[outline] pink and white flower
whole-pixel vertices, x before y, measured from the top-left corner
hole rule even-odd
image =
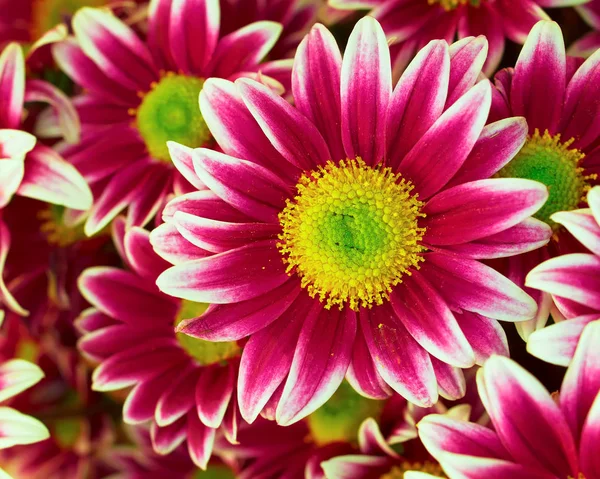
[[[591,252],[569,254],[547,260],[533,269],[526,278],[526,285],[552,295],[558,311],[553,316],[557,323],[534,332],[529,338],[527,349],[533,355],[553,364],[568,366],[573,356],[582,333],[587,324],[600,320],[600,185],[590,190],[587,196],[589,208],[565,212],[554,213],[552,219],[564,227]]]
[[[167,140],[186,142],[195,147],[213,145],[213,140],[198,109],[198,95],[209,77],[233,79],[243,76],[257,78],[282,92],[283,88],[278,79],[289,84],[290,60],[277,60],[261,63],[279,39],[282,29],[281,24],[270,21],[262,21],[249,24],[224,36],[220,34],[221,11],[218,0],[152,0],[150,4],[148,33],[145,41],[114,15],[101,9],[83,8],[75,14],[72,21],[74,36],[53,46],[56,63],[85,91],[73,100],[82,121],[82,140],[80,144],[60,149],[66,158],[80,171],[93,190],[95,201],[85,225],[86,234],[92,235],[107,225],[119,212],[128,207],[128,225],[144,225],[154,216],[170,193],[188,191],[192,188],[172,165],[166,145]]]
[[[450,43],[457,37],[461,39],[470,36],[485,35],[489,43],[489,54],[483,71],[490,76],[495,71],[503,56],[506,38],[520,44],[524,43],[530,30],[538,20],[551,20],[542,8],[549,7],[564,7],[582,4],[590,0],[329,0],[329,5],[338,9],[345,10],[371,9],[370,14],[380,21],[388,37],[393,43],[395,70],[402,71],[418,50],[422,48],[433,39],[444,39]]]
[[[422,407],[436,403],[439,394],[453,399],[464,395],[462,368],[481,362],[492,353],[507,354],[504,335],[496,320],[523,321],[535,316],[535,302],[512,282],[478,260],[527,252],[548,242],[550,227],[529,217],[548,199],[546,187],[530,180],[489,178],[522,147],[527,132],[523,118],[507,119],[485,126],[491,100],[489,81],[477,82],[486,52],[485,38],[468,38],[449,47],[445,41],[432,41],[412,62],[393,92],[389,49],[382,29],[375,19],[366,16],[354,28],[343,60],[332,34],[318,24],[298,48],[292,79],[295,108],[259,82],[248,79],[207,81],[200,96],[201,112],[223,153],[170,143],[171,156],[183,175],[200,190],[171,201],[162,215],[166,223],[152,232],[151,239],[156,252],[175,265],[159,276],[156,284],[169,295],[212,304],[204,315],[179,324],[178,330],[208,341],[235,341],[250,336],[243,349],[237,394],[243,418],[252,423],[271,398],[276,404],[276,420],[283,425],[294,423],[324,404],[346,376],[354,388],[366,397],[385,398],[394,390]]]
[[[593,30],[585,35],[570,46],[568,51],[570,55],[585,57],[589,57],[600,48],[600,0],[590,0],[589,2],[576,7],[581,16]]]
[[[123,410],[123,420],[129,424],[152,423],[151,434],[155,452],[168,455],[187,439],[188,451],[195,464],[204,469],[211,455],[218,428],[231,440],[235,440],[238,420],[235,392],[240,349],[236,342],[211,343],[175,333],[174,328],[180,321],[197,315],[206,309],[206,305],[172,298],[160,292],[154,282],[169,265],[154,253],[148,239],[148,232],[140,228],[133,228],[125,233],[125,220],[115,221],[115,242],[131,271],[107,267],[93,267],[84,271],[79,280],[80,291],[93,307],[83,312],[77,324],[83,334],[78,346],[83,354],[98,365],[92,376],[92,389],[98,391],[115,391],[133,386],[126,399]]]
[[[598,447],[600,440],[600,361],[600,321],[586,327],[562,384],[560,392],[555,396],[550,394],[534,376],[510,359],[499,357],[490,358],[478,374],[479,393],[494,426],[493,430],[473,423],[432,415],[425,418],[418,424],[419,436],[429,451],[440,463],[450,479],[460,478],[485,479],[490,477],[534,479],[600,478]]]
[[[549,200],[534,216],[552,228],[554,238],[546,247],[507,259],[506,276],[522,287],[530,270],[550,257],[583,250],[564,229],[561,224],[551,218],[554,213],[578,209],[585,204],[586,194],[590,187],[597,184],[600,171],[600,104],[597,100],[600,94],[600,50],[584,62],[566,56],[562,32],[555,22],[541,21],[532,29],[514,69],[506,69],[496,75],[490,119],[496,120],[522,114],[527,120],[529,134],[523,147],[514,158],[498,172],[498,176],[527,178],[541,182],[549,187]],[[550,295],[531,288],[525,289],[538,302],[538,313],[531,321],[516,324],[520,334],[526,341],[532,332],[544,326],[552,306]]]

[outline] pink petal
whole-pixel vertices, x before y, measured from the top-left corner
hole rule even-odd
[[[236,369],[233,365],[229,364],[223,367],[217,364],[203,369],[196,386],[195,395],[198,416],[202,423],[209,427],[216,428],[220,426],[224,418],[228,406],[231,400],[236,380]]]
[[[177,378],[173,378],[169,387],[163,391],[156,406],[155,415],[155,421],[159,426],[164,427],[172,424],[184,416],[195,404],[195,390],[199,372],[198,367],[190,363],[187,367],[179,372]]]
[[[159,274],[169,267],[168,263],[157,256],[150,243],[150,236],[149,232],[139,227],[135,227],[128,230],[125,235],[124,241],[124,245],[127,257],[132,267],[138,275],[154,283]]]
[[[474,351],[476,360],[476,364],[481,365],[490,357],[493,355],[509,356],[509,351],[507,338],[504,330],[496,320],[474,313],[464,311],[460,314],[455,314],[456,320]]]
[[[387,112],[392,90],[391,63],[389,49],[383,30],[377,21],[368,16],[359,20],[349,38],[342,65],[341,76],[341,86],[342,138],[347,157],[351,159],[361,157],[369,166],[382,162],[385,156],[385,137],[382,133],[385,129]]]
[[[573,236],[591,251],[598,256],[600,256],[600,227],[594,215],[590,209],[584,209],[565,212],[559,212],[552,215],[551,219],[556,222],[563,225]]]
[[[194,169],[193,160],[193,149],[172,141],[168,141],[167,144],[171,159],[176,168],[187,181],[198,190],[205,190],[207,187],[198,177]]]
[[[341,311],[335,308],[330,310],[322,310],[319,314],[304,320],[284,390],[276,411],[277,424],[287,426],[296,422],[312,413],[330,398],[342,382],[350,363],[352,350],[357,328],[355,312],[347,308]]]
[[[25,87],[25,65],[21,48],[18,44],[12,43],[5,47],[0,56],[0,128],[17,129],[21,123],[23,110]]]
[[[190,243],[185,239],[181,235],[173,224],[165,223],[156,228],[151,232],[150,239],[155,252],[162,258],[171,263],[176,265],[203,258],[210,255],[210,253],[199,248]]]
[[[187,433],[188,447],[188,451],[192,460],[196,466],[204,470],[206,469],[209,460],[211,456],[215,439],[216,429],[205,426],[199,419],[195,411],[188,412],[188,429]]]
[[[488,49],[488,41],[482,34],[481,36],[464,38],[452,44],[449,49],[450,57],[450,76],[448,88],[448,97],[446,101],[446,107],[450,106],[471,88],[477,82],[487,55]],[[479,9],[469,9],[470,13]]]
[[[462,368],[455,367],[443,362],[432,356],[431,359],[434,369],[438,385],[438,389],[440,396],[447,400],[454,401],[458,400],[464,397],[466,392],[466,383]]]
[[[580,448],[580,468],[585,477],[600,477],[600,463],[599,456],[597,452],[597,446],[600,441],[600,395],[597,395],[595,400],[590,410],[583,429]]]
[[[138,383],[129,393],[125,401],[123,408],[123,421],[127,424],[142,424],[154,418],[156,408],[163,391],[171,385],[173,380],[173,370],[170,370],[165,373],[142,382]]]
[[[189,193],[173,198],[164,208],[162,216],[163,221],[167,222],[171,222],[174,214],[178,211],[201,217],[220,221],[245,223],[251,221],[249,217],[222,200],[210,190],[205,190],[201,191]]]
[[[151,436],[153,448],[156,453],[163,455],[167,455],[174,451],[185,439],[188,431],[187,424],[187,417],[185,417],[168,426],[164,427],[159,427],[156,423],[152,423],[151,428]]]

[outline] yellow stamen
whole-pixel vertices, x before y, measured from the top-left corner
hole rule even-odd
[[[427,461],[422,463],[418,462],[413,463],[407,462],[403,462],[402,464],[394,466],[390,471],[380,476],[380,479],[404,479],[404,472],[416,471],[428,473],[437,477],[444,478],[446,477],[440,465]]]

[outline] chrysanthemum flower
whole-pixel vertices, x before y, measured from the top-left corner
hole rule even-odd
[[[516,177],[536,180],[549,187],[549,199],[534,217],[548,224],[554,232],[553,239],[548,246],[526,254],[508,258],[506,275],[522,287],[529,270],[549,257],[582,249],[551,217],[555,212],[575,210],[584,204],[586,194],[591,185],[598,183],[600,168],[600,104],[597,99],[600,93],[600,50],[576,69],[577,62],[566,57],[561,30],[555,22],[541,21],[532,29],[514,70],[505,70],[497,74],[491,116],[495,120],[521,114],[527,119],[529,133],[526,143],[518,154],[496,174],[501,177]],[[551,306],[550,295],[531,289],[526,290],[539,304],[538,314],[532,321],[517,324],[517,328],[524,339],[546,323]]]
[[[576,253],[553,258],[540,264],[529,273],[526,279],[527,286],[544,291],[552,296],[560,314],[553,314],[557,323],[532,333],[529,339],[527,348],[530,353],[550,363],[567,366],[572,358],[583,330],[587,324],[600,319],[600,185],[590,190],[587,196],[589,208],[553,214],[552,220],[563,226],[584,245],[589,249],[591,253]]]
[[[568,369],[559,393],[550,395],[536,378],[510,359],[499,357],[489,359],[478,374],[478,387],[481,398],[494,426],[494,430],[472,423],[454,420],[441,416],[428,416],[418,424],[419,436],[429,451],[440,463],[450,479],[459,478],[486,479],[490,477],[540,479],[595,479],[599,477],[598,446],[600,442],[600,348],[600,321],[588,326],[584,332],[572,362]]]
[[[568,54],[576,56],[589,57],[600,48],[600,0],[590,0],[589,2],[578,6],[576,8],[584,20],[592,27],[593,31],[588,33],[569,47]]]
[[[174,327],[181,321],[198,315],[206,309],[206,305],[172,298],[160,292],[154,284],[157,276],[169,265],[152,251],[146,231],[136,227],[124,234],[124,221],[120,219],[115,224],[115,241],[132,271],[103,267],[88,268],[79,279],[81,293],[95,307],[84,312],[77,323],[84,334],[78,346],[87,357],[100,364],[94,371],[92,388],[97,391],[112,391],[134,386],[127,396],[123,411],[125,423],[134,424],[152,421],[152,439],[156,452],[163,454],[171,452],[186,439],[191,457],[199,467],[205,468],[210,457],[216,432],[219,426],[232,441],[235,437],[238,418],[234,392],[241,348],[235,341],[216,343],[196,339],[174,331]]]
[[[238,397],[243,418],[252,423],[273,394],[278,394],[277,421],[286,426],[313,412],[333,394],[346,374],[351,384],[367,397],[386,398],[392,388],[420,406],[434,405],[439,394],[456,398],[465,393],[461,370],[485,359],[493,351],[506,351],[496,320],[522,321],[535,315],[535,302],[513,283],[476,259],[510,255],[546,244],[550,234],[547,225],[529,218],[548,198],[544,185],[523,179],[488,179],[522,147],[527,129],[521,117],[485,126],[492,97],[488,80],[474,85],[483,62],[486,40],[470,38],[449,47],[444,41],[434,41],[418,54],[392,93],[391,64],[384,32],[375,19],[366,16],[353,31],[343,60],[331,32],[317,25],[300,46],[293,68],[294,108],[267,87],[249,79],[207,81],[200,97],[203,118],[224,153],[169,144],[175,162],[194,185],[210,188],[174,199],[163,214],[166,223],[152,232],[154,250],[176,265],[158,277],[157,285],[170,295],[213,304],[203,316],[180,324],[179,330],[203,340],[231,341],[250,336],[242,355]]]
[[[456,37],[462,38],[474,35],[485,35],[489,43],[489,54],[483,71],[489,75],[495,71],[504,53],[505,42],[506,38],[523,45],[529,32],[537,21],[550,19],[541,7],[563,7],[584,3],[590,0],[329,0],[329,5],[342,10],[373,9],[369,13],[380,21],[387,35],[395,43],[395,69],[402,70],[417,51],[433,39],[442,38],[451,43]]]
[[[124,208],[128,207],[128,224],[143,225],[151,219],[172,191],[189,191],[190,187],[172,165],[166,145],[167,140],[179,141],[196,147],[213,145],[211,135],[198,108],[198,96],[207,78],[216,77],[233,79],[244,75],[259,78],[277,88],[282,87],[273,77],[284,80],[289,77],[290,61],[285,60],[260,63],[279,38],[282,28],[280,24],[268,21],[255,22],[224,36],[219,35],[220,9],[218,0],[185,1],[155,0],[150,3],[148,41],[141,40],[136,33],[112,14],[101,9],[85,8],[78,11],[72,21],[75,36],[54,46],[55,59],[59,65],[85,92],[74,100],[82,122],[82,142],[76,146],[64,148],[62,152],[85,177],[95,194],[95,202],[85,225],[86,234],[91,235],[103,228]]]

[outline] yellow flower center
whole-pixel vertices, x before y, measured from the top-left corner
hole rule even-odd
[[[47,242],[51,245],[55,245],[61,247],[65,247],[87,238],[84,232],[83,223],[73,226],[65,224],[64,219],[65,208],[63,206],[50,204],[46,209],[41,210],[36,214],[42,223],[40,227],[41,232],[46,236]]]
[[[86,6],[93,7],[99,7],[108,3],[107,0],[33,0],[32,6],[31,33],[33,41],[38,39],[49,30],[59,24],[64,22],[66,18],[72,15],[79,9]]]
[[[380,479],[404,479],[404,472],[417,471],[427,473],[437,477],[444,478],[446,477],[440,465],[428,461],[422,463],[418,462],[413,463],[407,462],[403,462],[402,464],[394,466],[390,471],[380,476]]]
[[[289,274],[297,273],[301,278],[301,284],[312,297],[318,297],[327,309],[335,305],[341,308],[346,305],[353,309],[382,304],[393,287],[402,281],[402,276],[410,273],[411,268],[418,268],[425,247],[419,245],[425,230],[417,225],[419,218],[425,216],[421,211],[423,204],[412,191],[413,185],[387,167],[369,167],[359,158],[353,160],[343,160],[336,164],[330,161],[326,166],[304,174],[297,185],[297,196],[288,202],[279,216],[282,231],[278,245]]]
[[[449,11],[453,10],[462,5],[467,5],[475,7],[479,7],[483,0],[427,0],[429,5],[439,4],[444,10]]]
[[[192,148],[203,147],[210,139],[211,135],[199,109],[199,96],[204,83],[203,79],[179,75],[170,72],[163,75],[160,81],[151,85],[151,91],[141,95],[143,99],[138,109],[131,109],[129,113],[136,116],[136,126],[145,143],[149,153],[152,157],[166,162],[171,161],[166,141],[174,141]]]
[[[568,148],[574,142],[574,138],[562,143],[560,134],[553,136],[546,130],[543,135],[536,129],[533,135],[529,137],[526,143],[514,159],[498,172],[497,176],[511,178],[523,178],[538,181],[548,187],[549,197],[545,204],[534,216],[538,219],[547,223],[555,231],[561,226],[549,219],[553,214],[560,211],[568,211],[578,208],[579,204],[585,200],[586,192],[591,188],[586,180],[595,179],[596,175],[585,176],[580,165],[585,155],[580,150]]]
[[[181,347],[201,365],[206,366],[218,363],[225,363],[230,359],[241,355],[241,349],[235,341],[231,342],[213,342],[195,338],[183,333],[176,333],[176,337]],[[183,320],[194,318],[199,316],[206,311],[208,305],[203,303],[199,303],[183,300],[174,324],[176,326]]]
[[[335,393],[324,405],[308,416],[307,421],[311,434],[311,438],[319,447],[336,442],[356,442],[359,428],[364,420],[371,417],[377,420],[381,413],[385,401],[372,400],[359,395],[350,384],[344,381]]]

